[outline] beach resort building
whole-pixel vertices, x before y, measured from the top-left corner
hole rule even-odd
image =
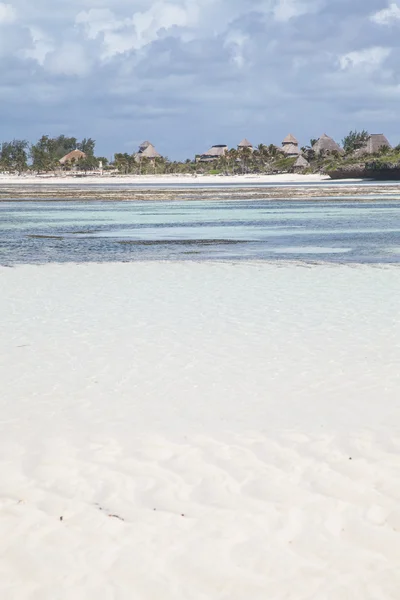
[[[139,169],[141,169],[144,160],[151,164],[155,170],[156,164],[156,159],[162,157],[159,153],[155,148],[153,144],[148,141],[144,141],[139,147],[138,152],[134,155],[134,159],[139,165]]]
[[[240,151],[244,149],[248,149],[252,151],[254,151],[253,145],[245,138],[239,143],[237,147],[239,151]]]
[[[147,141],[145,141],[139,146],[139,150],[135,156],[136,160],[139,161],[143,158],[145,158],[153,161],[157,158],[161,158],[161,156],[155,148],[153,144]]]
[[[147,141],[143,141],[139,146],[138,154],[144,151],[147,147],[152,146],[154,145],[150,143],[152,142]]]
[[[312,148],[316,154],[331,153],[335,152],[340,154],[344,153],[343,149],[330,137],[325,134],[323,134],[317,141]]]
[[[299,155],[296,161],[293,166],[294,171],[297,172],[301,172],[310,167],[310,163],[301,155]]]
[[[381,134],[371,134],[369,138],[365,147],[364,151],[369,154],[373,154],[378,152],[384,147],[391,149],[392,147],[385,135]]]
[[[218,144],[212,146],[209,150],[200,156],[198,160],[201,162],[208,162],[220,159],[220,158],[225,156],[225,155],[228,150],[228,146],[224,144]]]
[[[296,138],[291,134],[290,134],[283,140],[282,144],[282,148],[281,148],[285,155],[290,156],[297,156],[301,154],[298,144],[298,142]]]
[[[76,149],[70,152],[59,160],[60,165],[64,166],[70,164],[78,162],[79,159],[86,158],[86,154],[83,152],[79,150]]]
[[[353,152],[353,156],[357,157],[369,154],[370,155],[377,153],[383,148],[391,149],[392,147],[387,138],[382,134],[371,134],[364,145],[358,149]]]

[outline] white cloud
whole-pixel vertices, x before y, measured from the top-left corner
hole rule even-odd
[[[226,48],[230,51],[232,60],[237,66],[239,68],[243,68],[245,65],[245,59],[244,52],[246,44],[248,37],[239,31],[231,31],[227,36],[224,44]]]
[[[199,7],[193,0],[182,3],[160,1],[146,6],[144,10],[135,12],[130,16],[119,17],[109,9],[91,9],[87,11],[81,11],[76,17],[75,21],[77,25],[82,25],[89,39],[95,39],[102,35],[104,46],[103,59],[131,50],[139,50],[157,39],[162,30],[169,30],[175,27],[181,28],[190,27],[196,24],[199,12]]]
[[[14,22],[16,19],[16,13],[14,9],[11,4],[7,4],[0,2],[0,24],[4,24]]]
[[[314,12],[319,8],[320,4],[318,0],[278,0],[278,2],[274,8],[273,13],[276,20],[281,22],[285,22],[302,15]]]
[[[91,66],[91,62],[84,48],[79,43],[65,43],[47,55],[44,62],[44,68],[50,73],[56,75],[79,76],[84,76],[88,74]]]
[[[391,3],[388,8],[379,11],[371,16],[371,20],[381,25],[389,25],[396,21],[400,21],[400,7],[395,3]]]
[[[86,32],[87,37],[94,40],[99,34],[116,29],[122,25],[124,21],[119,21],[111,10],[107,8],[101,9],[92,9],[80,12],[76,17],[75,22],[79,25],[83,25]]]
[[[39,28],[35,27],[30,27],[29,29],[32,41],[32,47],[27,49],[22,52],[22,55],[27,58],[33,59],[42,66],[47,55],[54,50],[55,44],[50,37]]]
[[[339,63],[342,70],[358,68],[369,70],[374,70],[380,67],[389,56],[391,53],[391,49],[383,47],[377,46],[375,47],[368,48],[358,51],[353,51],[339,57]]]

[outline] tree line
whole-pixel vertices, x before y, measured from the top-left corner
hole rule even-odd
[[[288,156],[277,146],[260,144],[255,148],[230,149],[217,160],[209,162],[199,161],[200,156],[182,161],[172,161],[165,157],[158,157],[154,159],[141,158],[135,153],[115,153],[114,158],[110,165],[106,157],[95,157],[95,139],[85,138],[79,140],[75,137],[60,135],[54,138],[44,134],[36,143],[30,144],[25,140],[14,139],[0,144],[0,171],[20,174],[26,172],[44,173],[60,170],[60,159],[75,149],[81,151],[86,155],[64,165],[62,170],[72,170],[89,171],[97,169],[101,163],[104,170],[113,170],[123,174],[166,174],[173,173],[204,174],[231,173],[229,174],[287,172],[292,170],[296,157]],[[323,170],[327,160],[343,160],[343,158],[332,153],[328,156],[315,154],[313,147],[317,140],[311,139],[308,145],[301,148],[302,154],[310,164],[310,170],[314,172]],[[360,131],[351,131],[342,141],[342,146],[345,152],[345,160],[366,144],[370,134],[365,130]],[[383,148],[380,152],[385,153],[388,149]],[[394,151],[400,151],[399,146]]]
[[[79,168],[83,170],[88,170],[97,168],[100,159],[95,157],[94,153],[95,147],[95,141],[90,138],[84,138],[80,141],[76,138],[63,135],[52,138],[48,135],[44,135],[34,144],[29,144],[29,141],[16,139],[1,143],[0,148],[0,170],[4,172],[22,173],[27,171],[40,172],[47,172],[54,171],[60,167],[60,159],[75,149],[83,152],[86,156],[76,161]]]

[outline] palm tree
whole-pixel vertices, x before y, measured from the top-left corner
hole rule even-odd
[[[247,147],[240,149],[240,155],[242,166],[242,171],[243,173],[247,172],[248,164],[250,161],[252,155],[252,151]]]
[[[268,151],[267,147],[262,143],[260,143],[257,147],[257,149],[261,157],[264,157],[265,155]]]
[[[274,158],[276,157],[278,152],[278,148],[273,144],[270,144],[267,149],[269,156],[272,156],[270,157]]]
[[[238,157],[238,152],[235,148],[231,148],[227,153],[227,158],[228,166],[231,165],[231,170],[234,175],[235,169],[235,165],[237,161]]]
[[[166,160],[165,158],[161,156],[162,157],[156,157],[154,160],[154,174],[156,173],[156,169],[160,175],[161,174],[165,173],[166,169]]]
[[[126,153],[116,153],[114,157],[114,163],[116,167],[121,173],[126,174],[127,174],[129,170],[130,160],[130,156]]]
[[[223,155],[219,157],[217,168],[222,170],[222,171],[226,172],[228,165],[228,160],[226,154]]]
[[[260,143],[257,148],[258,156],[259,154],[259,159],[260,167],[265,167],[265,163],[267,162],[268,158],[268,149],[264,144]]]

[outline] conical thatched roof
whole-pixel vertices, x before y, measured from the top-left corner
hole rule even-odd
[[[139,152],[139,156],[140,158],[144,157],[146,158],[153,159],[158,157],[160,158],[161,156],[150,142],[145,148],[144,150]]]
[[[284,144],[282,148],[282,151],[288,156],[295,156],[300,154],[300,151],[297,144]]]
[[[253,146],[246,138],[242,140],[238,146],[238,148],[252,148]]]
[[[308,168],[310,165],[308,161],[301,155],[299,155],[296,161],[293,166],[294,168],[303,169]]]
[[[314,150],[317,155],[323,152],[337,152],[341,154],[343,153],[342,148],[330,137],[325,134],[324,133],[314,145],[312,149]]]
[[[62,165],[72,162],[76,162],[77,161],[81,158],[85,158],[86,154],[85,153],[77,149],[70,152],[59,160],[59,163]]]
[[[365,150],[368,154],[373,154],[379,151],[382,147],[386,147],[390,148],[392,147],[386,137],[382,134],[371,134],[367,142]]]
[[[298,145],[298,141],[292,134],[288,134],[282,143],[283,147],[285,144],[291,144]]]

